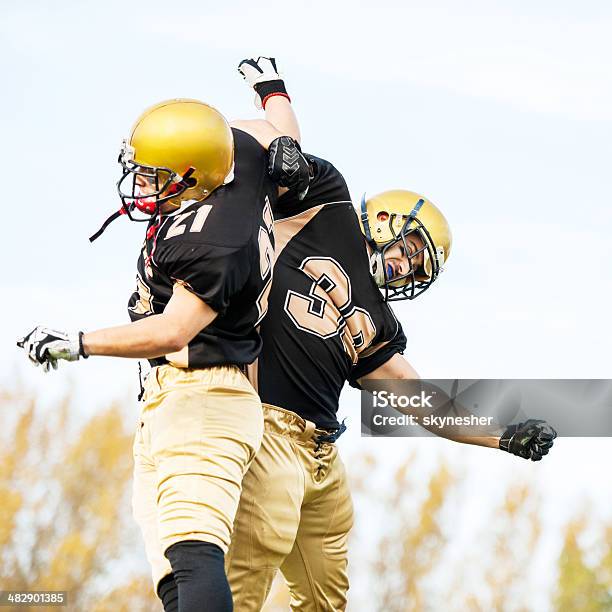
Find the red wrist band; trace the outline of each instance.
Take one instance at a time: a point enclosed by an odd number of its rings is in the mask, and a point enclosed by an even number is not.
[[[284,97],[290,102],[292,101],[291,100],[288,94],[283,92],[276,92],[266,95],[262,100],[262,106],[265,111],[265,106],[268,100],[273,97],[276,96],[280,96]]]

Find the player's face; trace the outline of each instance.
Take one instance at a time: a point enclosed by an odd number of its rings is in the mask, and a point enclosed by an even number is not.
[[[415,269],[417,277],[424,274],[424,244],[420,236],[413,232],[406,237],[405,244],[403,240],[399,240],[385,251],[385,262],[387,277],[390,281],[410,273],[411,269]]]
[[[156,200],[154,195],[157,190],[154,179],[151,177],[141,174],[136,174],[134,177],[134,194],[136,198],[137,205],[144,206],[148,205],[155,206]]]
[[[138,196],[142,197],[146,197],[151,194],[155,192],[155,187],[152,179],[141,174],[137,174],[135,177],[136,191]]]
[[[150,195],[156,193],[158,189],[154,179],[145,175],[139,174],[135,175],[136,196],[141,203],[150,203],[155,204],[156,197]],[[162,204],[160,209],[162,213],[166,213],[175,209],[176,205],[166,202]]]

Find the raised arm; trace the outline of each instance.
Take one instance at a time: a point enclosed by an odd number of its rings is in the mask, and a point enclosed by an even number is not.
[[[265,112],[265,120],[283,135],[289,136],[300,144],[301,138],[299,124],[284,83],[277,70],[275,58],[260,57],[241,60],[238,70],[249,86],[255,90],[255,103],[257,108],[263,108]]]
[[[384,364],[370,373],[362,377],[358,381],[363,390],[372,392],[385,390],[401,396],[406,392],[402,384],[404,380],[418,380],[420,377],[408,361],[397,352]],[[473,429],[447,426],[441,429],[436,426],[424,426],[428,431],[442,437],[458,442],[466,443],[495,448],[499,447],[499,437],[501,433],[498,428],[493,428],[489,431],[480,431],[477,436]],[[397,409],[406,414],[411,414],[418,418],[419,422],[423,423],[423,417],[429,415],[429,410],[409,407]]]
[[[269,150],[269,174],[280,187],[280,193],[287,189],[295,189],[301,201],[308,192],[312,171],[310,164],[301,151],[299,125],[284,83],[277,70],[274,58],[259,57],[242,60],[237,69],[249,86],[255,90],[255,104],[257,108],[264,108],[266,120],[239,120],[231,122],[231,126],[242,130],[250,134],[265,148]]]
[[[556,432],[546,422],[531,419],[523,423],[503,427],[498,425],[471,427],[457,425],[433,426],[424,426],[424,428],[438,436],[458,442],[503,450],[523,458],[538,461],[551,449]],[[358,379],[359,384],[363,390],[372,392],[384,390],[399,395],[405,395],[405,386],[402,386],[402,381],[419,379],[419,375],[402,355],[396,353],[384,364],[370,373]],[[432,412],[422,408],[395,408],[406,415],[414,415],[422,424],[425,417]],[[459,416],[470,416],[466,410],[458,407]]]

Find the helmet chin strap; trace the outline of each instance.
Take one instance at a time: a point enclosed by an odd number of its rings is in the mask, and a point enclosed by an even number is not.
[[[185,171],[180,180],[169,187],[165,196],[160,201],[158,200],[153,211],[143,210],[143,212],[156,216],[161,216],[160,208],[165,202],[194,186],[197,182],[191,176],[195,171],[195,167],[190,167]],[[101,236],[108,226],[111,223],[122,215],[129,213],[124,203],[120,209],[109,216],[104,222],[98,231],[89,238],[90,243],[94,241]],[[176,208],[175,212],[183,206],[183,202],[174,208]]]
[[[384,286],[385,280],[384,266],[383,261],[383,257],[381,252],[377,250],[373,250],[369,258],[370,271],[378,287]]]
[[[360,217],[367,245],[370,251],[369,259],[370,271],[378,287],[383,287],[385,282],[384,266],[382,252],[378,250],[378,246],[372,236],[366,204],[366,194],[364,193],[361,198],[360,211]]]
[[[89,237],[89,241],[92,242],[99,238],[108,226],[112,222],[116,219],[123,214],[126,214],[125,209],[121,207],[121,209],[113,213],[106,219],[102,225],[99,230]]]
[[[376,243],[372,236],[369,222],[369,218],[367,210],[366,199],[366,192],[362,195],[360,207],[361,209],[360,216],[361,220],[364,234],[367,242],[374,250],[376,247]]]

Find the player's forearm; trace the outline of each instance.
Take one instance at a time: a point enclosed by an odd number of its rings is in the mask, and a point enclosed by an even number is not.
[[[499,449],[499,445],[500,435],[485,436],[463,435],[459,432],[452,436],[447,436],[443,433],[437,433],[432,431],[437,435],[462,444],[468,444],[490,448]]]
[[[432,424],[430,425],[422,425],[425,429],[435,435],[458,443],[474,445],[491,448],[499,449],[499,442],[502,431],[498,426],[480,426],[444,425]],[[467,410],[464,415],[461,411],[453,416],[468,416]],[[419,417],[421,422],[426,414]],[[399,410],[405,412],[403,408]]]
[[[459,443],[476,445],[491,448],[499,448],[499,441],[504,429],[495,423],[485,425],[450,425],[439,428],[427,428],[428,430],[437,435],[454,441]],[[474,415],[461,406],[453,405],[453,417],[469,419]]]
[[[503,429],[496,424],[486,425],[456,425],[431,419],[432,411],[427,409],[409,406],[403,407],[395,406],[395,409],[404,414],[414,417],[421,427],[436,435],[459,443],[476,445],[485,447],[498,448]],[[404,396],[406,392],[405,380],[419,380],[419,375],[407,360],[401,355],[397,353],[381,366],[369,374],[359,379],[360,386],[368,392],[383,391],[396,396]],[[454,417],[471,417],[470,412],[459,406],[454,406]]]
[[[275,127],[278,132],[291,137],[298,142],[301,142],[301,137],[298,120],[291,103],[288,98],[281,96],[273,96],[267,100],[265,108],[265,117],[267,121]]]
[[[91,355],[109,356],[146,359],[159,357],[180,350],[186,344],[184,335],[173,324],[169,324],[168,317],[163,314],[152,315],[134,323],[103,329],[83,334],[83,347],[86,354]]]
[[[432,410],[408,406],[394,406],[395,410],[408,416],[412,416],[421,427],[437,436],[460,443],[493,448],[498,448],[501,431],[498,427],[455,425],[432,419]],[[370,392],[386,392],[388,396],[392,394],[399,397],[406,395],[405,379],[385,380],[367,380],[361,379],[360,383],[363,390]],[[469,416],[467,411],[459,410],[452,416]]]
[[[499,448],[499,441],[502,431],[497,425],[459,425],[446,422],[440,422],[433,419],[434,413],[430,410],[425,409],[397,407],[398,411],[408,415],[413,414],[422,428],[439,437],[463,444],[468,444],[492,448]],[[470,417],[471,413],[461,408],[455,408],[451,416],[457,421],[457,417]],[[405,394],[405,386],[398,385],[396,391],[397,395]],[[385,384],[386,390],[394,385]]]

